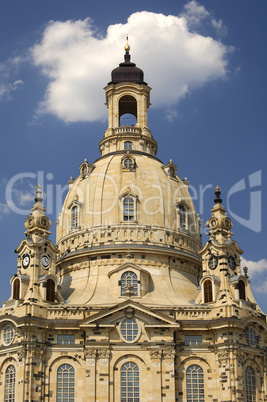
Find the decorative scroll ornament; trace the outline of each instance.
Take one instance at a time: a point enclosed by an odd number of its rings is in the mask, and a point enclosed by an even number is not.
[[[162,350],[157,349],[155,350],[151,350],[150,352],[150,356],[152,360],[153,363],[155,364],[159,364],[161,359],[162,354]]]
[[[171,347],[168,348],[163,350],[162,352],[163,358],[166,362],[168,364],[172,364],[174,360],[175,356],[175,349]]]
[[[108,362],[110,356],[110,352],[111,353],[109,349],[102,349],[98,350],[98,356],[100,360],[100,362],[102,365],[106,365]]]

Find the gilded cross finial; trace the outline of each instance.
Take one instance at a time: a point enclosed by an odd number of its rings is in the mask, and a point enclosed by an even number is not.
[[[130,47],[128,43],[128,33],[126,36],[126,42],[125,49],[126,53],[129,53],[130,49]]]

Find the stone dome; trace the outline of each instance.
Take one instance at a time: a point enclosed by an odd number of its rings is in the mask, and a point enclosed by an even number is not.
[[[70,186],[59,218],[57,230],[57,245],[60,251],[58,263],[62,275],[61,294],[72,303],[81,303],[108,304],[118,301],[117,290],[111,291],[107,289],[114,282],[117,288],[120,267],[133,264],[146,279],[143,283],[142,295],[144,303],[153,304],[160,297],[167,304],[187,304],[196,297],[200,259],[198,255],[201,245],[199,219],[195,212],[194,206],[188,191],[188,181],[182,182],[176,175],[176,166],[171,162],[165,165],[153,155],[131,150],[114,152],[101,157],[91,166],[86,160],[80,167],[80,175]],[[97,283],[88,281],[89,269],[97,271]],[[173,267],[170,277],[168,273],[169,265]],[[162,287],[162,282],[169,282],[169,286]],[[77,211],[78,215],[77,221],[72,211]],[[129,168],[129,161],[133,162]]]

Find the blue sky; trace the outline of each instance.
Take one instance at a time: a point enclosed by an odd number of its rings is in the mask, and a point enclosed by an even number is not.
[[[222,189],[223,202],[233,222],[234,238],[244,252],[242,265],[248,265],[254,295],[263,311],[267,314],[267,281],[266,222],[267,214],[264,201],[266,197],[266,72],[267,4],[265,0],[249,1],[158,1],[113,2],[80,0],[10,0],[1,3],[0,22],[0,128],[1,132],[0,169],[1,294],[0,301],[6,301],[10,296],[9,280],[16,271],[16,256],[13,251],[24,237],[24,221],[33,203],[35,187],[40,180],[47,195],[46,201],[53,232],[51,239],[55,240],[55,222],[69,177],[77,177],[79,164],[86,158],[92,164],[99,156],[98,145],[107,127],[104,87],[110,80],[110,71],[122,61],[125,33],[129,34],[132,60],[144,70],[146,82],[152,87],[149,114],[149,127],[158,143],[158,156],[165,164],[171,159],[177,164],[179,178],[188,177],[197,210],[204,223],[209,218],[214,196],[213,188],[218,184]],[[204,233],[203,243],[208,239]]]

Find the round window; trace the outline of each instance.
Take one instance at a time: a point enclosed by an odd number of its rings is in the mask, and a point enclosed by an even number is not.
[[[246,331],[246,336],[248,344],[253,347],[257,346],[258,342],[258,337],[254,328],[255,327],[249,326]]]
[[[124,160],[124,167],[129,169],[133,168],[134,163],[132,159],[128,158]]]
[[[8,325],[3,329],[2,334],[2,340],[4,345],[6,346],[10,345],[13,341],[14,340],[15,332],[13,326],[9,325]]]
[[[137,322],[133,319],[125,319],[121,324],[120,330],[122,339],[126,342],[132,343],[136,341],[138,337],[139,333],[139,330]]]

